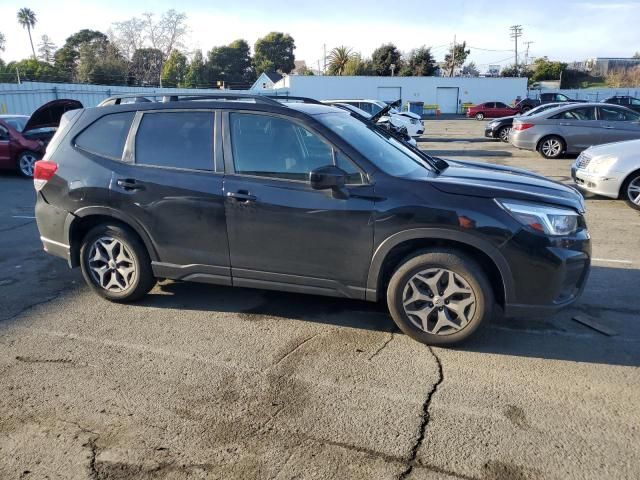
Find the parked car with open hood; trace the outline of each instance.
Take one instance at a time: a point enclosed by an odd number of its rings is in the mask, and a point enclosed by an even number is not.
[[[491,138],[505,142],[509,142],[509,134],[513,124],[513,120],[516,118],[522,118],[532,116],[555,107],[564,105],[564,103],[551,103],[547,104],[541,105],[530,110],[523,114],[518,114],[510,116],[498,118],[488,123],[485,129],[485,137]]]
[[[590,239],[585,223],[583,198],[576,189],[523,170],[469,162],[448,162],[415,149],[376,126],[357,119],[349,112],[326,105],[302,103],[284,104],[262,96],[224,93],[162,103],[124,104],[68,112],[42,161],[37,162],[34,183],[37,192],[36,218],[44,250],[80,267],[86,282],[98,295],[123,303],[146,295],[159,277],[223,285],[270,289],[386,302],[397,326],[416,340],[433,344],[452,344],[469,337],[498,307],[510,316],[553,310],[573,303],[583,291],[590,267]]]
[[[559,158],[566,153],[579,153],[592,146],[607,143],[640,138],[640,114],[625,107],[600,103],[582,103],[558,107],[531,117],[517,118],[513,119],[513,127],[510,133],[509,140],[516,148],[537,151],[545,158]]]
[[[631,208],[640,210],[640,139],[631,141],[619,142],[591,147],[581,153],[573,165],[571,171],[572,177],[580,189],[595,194],[613,198],[623,198]]]
[[[396,127],[403,127],[407,129],[407,133],[412,137],[418,137],[424,133],[424,126],[420,116],[412,112],[406,111],[400,111],[392,105],[388,115],[388,121]],[[342,100],[324,100],[321,102],[329,105],[337,103],[348,104],[366,112],[370,115],[377,115],[380,111],[388,106],[388,103],[380,100],[360,99],[346,99]],[[383,116],[382,121],[387,121]]]
[[[477,120],[483,120],[486,118],[497,118],[516,115],[519,111],[501,102],[486,102],[468,108],[466,114],[467,118],[474,118]]]
[[[47,144],[54,134],[64,112],[77,108],[82,108],[82,104],[74,100],[61,99],[49,102],[37,109],[30,117],[19,115],[0,115],[0,168],[14,170],[23,176],[29,177],[33,176],[34,163],[43,156]]]

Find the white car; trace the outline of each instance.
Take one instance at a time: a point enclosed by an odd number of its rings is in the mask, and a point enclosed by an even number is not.
[[[622,198],[633,208],[640,210],[640,139],[593,146],[583,151],[576,160],[571,169],[572,178],[580,189],[591,193],[612,198]]]
[[[420,137],[424,132],[424,126],[420,116],[414,113],[406,111],[398,111],[395,107],[390,110],[389,120],[391,124],[397,127],[405,127],[408,134],[412,137]],[[322,103],[329,104],[333,104],[338,103],[351,105],[364,111],[371,115],[375,115],[383,108],[388,105],[384,102],[379,100],[361,99],[345,99],[343,100],[323,100]],[[380,121],[386,121],[386,117],[382,117]]]

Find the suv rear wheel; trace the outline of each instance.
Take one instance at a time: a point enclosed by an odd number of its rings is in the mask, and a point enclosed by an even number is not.
[[[85,280],[94,291],[106,299],[121,302],[133,301],[143,296],[151,290],[155,283],[155,279],[152,272],[150,258],[145,247],[135,234],[128,229],[118,225],[101,224],[95,227],[86,234],[82,242],[80,253],[82,274]]]
[[[453,250],[440,250],[420,253],[404,261],[392,276],[387,289],[387,302],[392,317],[400,329],[415,340],[432,345],[445,345],[461,342],[473,334],[485,319],[491,316],[494,300],[490,283],[478,264],[463,254]]]

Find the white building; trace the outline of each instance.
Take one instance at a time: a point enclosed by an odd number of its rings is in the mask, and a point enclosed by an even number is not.
[[[390,77],[368,76],[285,76],[273,85],[274,93],[308,97],[320,100],[331,99],[377,99],[387,101],[402,100],[403,105],[411,101],[418,101],[435,106],[443,113],[461,113],[463,104],[474,104],[490,101],[499,101],[510,104],[518,97],[524,98],[527,93],[527,78],[480,78],[458,77]]]
[[[250,89],[253,92],[265,90],[269,90],[273,89],[275,84],[280,81],[283,77],[282,75],[276,72],[263,72],[254,83]]]

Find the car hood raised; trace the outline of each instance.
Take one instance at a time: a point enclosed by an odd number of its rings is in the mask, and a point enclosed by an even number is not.
[[[449,166],[432,180],[432,185],[436,188],[447,193],[496,198],[511,198],[543,203],[560,205],[572,208],[580,212],[584,212],[584,200],[581,194],[574,188],[549,179],[541,175],[522,169],[482,163],[472,162],[453,161],[447,160]]]
[[[31,116],[27,122],[22,132],[23,133],[32,130],[43,128],[57,127],[63,114],[68,111],[83,108],[82,103],[76,100],[70,99],[59,99],[48,102],[37,109]]]

